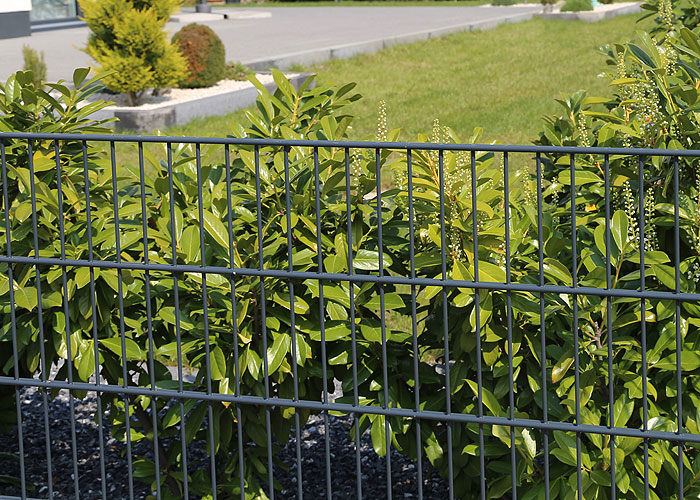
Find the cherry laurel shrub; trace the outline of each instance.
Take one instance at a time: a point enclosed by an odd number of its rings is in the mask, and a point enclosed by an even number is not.
[[[173,42],[184,56],[187,62],[188,70],[187,77],[180,82],[181,87],[195,88],[212,86],[226,77],[227,70],[224,45],[216,33],[207,26],[194,23],[185,26],[173,36]]]
[[[90,118],[91,114],[110,104],[106,102],[83,103],[86,99],[103,88],[99,83],[101,74],[90,80],[86,79],[89,69],[84,68],[75,70],[70,88],[66,82],[42,84],[31,71],[20,71],[13,75],[4,83],[0,83],[0,132],[73,133],[107,133],[106,121],[96,121]],[[0,308],[3,319],[0,335],[0,372],[4,375],[12,373],[25,378],[45,371],[39,360],[40,337],[37,328],[36,312],[29,311],[37,306],[37,294],[24,293],[23,287],[31,286],[33,272],[31,266],[16,266],[11,271],[6,263],[0,266],[0,293],[2,297]],[[5,175],[8,181],[2,186],[10,205],[9,218],[13,220],[13,250],[22,256],[32,253],[32,240],[26,236],[32,224],[28,199],[30,189],[29,160],[26,141],[3,139],[0,150],[7,164]],[[56,161],[55,145],[49,141],[33,144],[31,160],[35,172],[38,206],[48,203],[51,207],[41,211],[39,215],[43,223],[39,237],[42,247],[57,241],[55,208],[48,199],[55,201]],[[61,153],[57,161],[63,166],[75,165],[84,152],[89,164],[99,155],[89,143],[84,151],[79,141],[61,142]],[[0,421],[4,432],[16,423],[15,389],[4,385],[0,390]],[[44,338],[48,363],[56,358],[54,333],[48,333]],[[64,181],[69,185],[73,182],[80,182],[81,172],[74,167],[63,171]],[[11,318],[8,301],[10,277],[17,288],[12,291],[17,307],[16,318]],[[5,242],[8,212],[3,195],[1,233]],[[67,222],[67,238],[79,240],[80,227]],[[0,486],[6,482],[14,484],[16,479],[3,473],[0,477]],[[16,325],[16,341],[13,340],[12,319]],[[19,356],[14,360],[12,344],[16,346]],[[72,216],[80,218],[80,212],[76,206]],[[69,191],[74,198],[80,196],[76,191]]]
[[[13,374],[10,299],[16,303],[21,374],[42,371],[39,346],[43,334],[47,364],[65,361],[56,378],[89,381],[98,365],[106,382],[206,392],[209,378],[212,392],[315,400],[338,379],[343,386],[342,402],[413,409],[417,399],[425,410],[460,412],[508,417],[511,389],[514,416],[540,420],[545,398],[550,419],[574,423],[578,398],[582,424],[606,425],[612,413],[616,426],[642,427],[642,394],[649,393],[648,429],[675,431],[675,305],[661,300],[629,301],[596,297],[365,283],[294,281],[238,275],[67,269],[53,268],[40,274],[41,301],[37,300],[35,268],[18,266],[1,270],[7,284],[1,291],[3,373]],[[104,153],[90,149],[86,168],[81,150],[58,157],[67,176],[62,213],[57,198],[52,144],[34,144],[35,185],[40,210],[31,213],[27,144],[13,145],[10,220],[13,255],[32,256],[32,217],[37,218],[40,255],[60,258],[56,235],[57,219],[64,215],[68,258],[87,259],[87,231],[92,235],[95,259],[179,264],[347,273],[350,251],[354,273],[426,278],[555,284],[572,283],[571,198],[576,205],[579,246],[577,285],[606,288],[606,248],[601,157],[577,157],[577,186],[569,186],[569,157],[543,156],[543,224],[538,227],[536,178],[523,169],[510,172],[505,200],[505,158],[491,153],[413,151],[410,178],[406,156],[384,150],[369,153],[350,149],[292,147],[230,147],[222,163],[208,147],[144,148],[145,166],[128,161],[112,163]],[[182,446],[204,441],[215,458],[219,498],[239,498],[241,474],[248,498],[267,498],[267,474],[292,428],[307,422],[308,410],[102,394],[115,439],[154,446],[159,467],[147,456],[134,456],[134,476],[160,488],[163,499],[183,496]],[[544,435],[535,429],[435,423],[365,414],[353,420],[353,433],[369,430],[375,453],[386,455],[388,445],[414,458],[419,455],[446,477],[451,455],[456,497],[469,498],[480,488],[480,432],[484,435],[487,497],[503,498],[515,480],[521,498],[543,498],[545,459],[550,462],[551,498],[575,498],[577,442],[574,434],[556,431],[549,433],[549,456],[544,456]],[[597,100],[578,94],[565,101],[566,116],[549,119],[539,141],[545,144],[645,145],[682,148],[696,145],[696,116],[672,112],[697,100],[696,85],[662,87],[663,78],[693,82],[700,63],[697,35],[684,31],[662,50],[678,54],[673,66],[664,65],[659,46],[643,34],[638,44],[611,48],[620,96]],[[279,72],[273,72],[278,88],[272,96],[260,83],[257,106],[234,131],[236,137],[337,140],[345,138],[352,121],[347,105],[359,98],[352,85],[294,89]],[[635,223],[636,164],[612,157],[611,274],[614,288],[639,288],[639,239]],[[645,160],[646,270],[649,290],[675,290],[669,243],[669,163]],[[697,185],[694,163],[681,162],[682,236],[681,291],[697,291],[698,258]],[[585,499],[609,498],[611,462],[609,437],[593,434],[581,436],[582,488]],[[684,408],[699,407],[700,309],[682,305]],[[615,438],[615,470],[618,492],[633,498],[643,497],[643,442],[637,438]],[[650,498],[675,498],[676,445],[654,440],[649,443]],[[210,468],[189,468],[188,491],[205,497],[211,490]],[[643,389],[639,332],[642,315],[646,319],[649,379]],[[426,143],[465,142],[437,122],[431,135],[417,138]],[[699,462],[697,448],[684,446],[684,476],[693,478]],[[608,407],[608,341],[612,347],[614,406]],[[182,361],[194,380],[180,383],[167,368]],[[383,110],[375,140],[396,140],[399,131],[388,131]],[[690,432],[699,433],[697,412],[685,411],[683,425]],[[85,192],[90,194],[93,218],[86,225]],[[543,276],[539,275],[538,237],[542,234]],[[686,496],[700,495],[696,481],[688,482]],[[517,454],[515,479],[509,465],[511,451]],[[572,332],[573,308],[578,310],[579,330]],[[272,430],[272,450],[267,449],[266,422]],[[90,284],[95,284],[96,309],[91,308]],[[578,357],[580,392],[573,385]],[[482,390],[477,387],[477,366],[482,367]],[[11,422],[14,412],[3,407],[3,418]],[[379,213],[384,245],[379,248]],[[466,142],[479,141],[478,129]],[[542,370],[548,387],[543,395]]]
[[[700,99],[700,37],[681,23],[665,16],[671,10],[660,12],[654,38],[647,32],[638,32],[635,41],[604,48],[610,69],[607,76],[615,93],[609,97],[592,97],[581,91],[561,101],[563,114],[548,118],[538,140],[539,144],[684,149],[700,149],[698,106]],[[647,288],[699,292],[700,254],[698,224],[700,209],[700,180],[697,157],[678,159],[680,218],[680,282],[676,284],[672,260],[675,249],[673,230],[675,182],[674,158],[650,157],[643,159],[644,175],[640,184],[638,159],[609,157],[614,246],[612,250],[614,286],[639,288],[640,209],[647,223],[644,242]],[[699,429],[700,380],[697,375],[700,368],[699,308],[692,304],[682,304],[680,325],[682,346],[675,346],[676,319],[673,304],[665,301],[646,301],[644,306],[612,300],[613,319],[623,324],[609,332],[605,328],[605,309],[602,304],[586,320],[589,338],[602,340],[612,335],[615,361],[615,421],[642,428],[642,382],[638,379],[641,355],[639,318],[644,314],[647,320],[648,416],[647,427],[675,431],[679,428],[676,419],[675,348],[683,349],[680,368],[683,374],[682,403],[689,410],[683,413],[683,428],[695,434]],[[593,252],[579,275],[592,286],[603,286],[605,276],[598,264],[604,243],[604,156],[577,156],[576,206],[583,210],[578,229],[583,245]],[[662,442],[649,442],[650,491],[653,498],[677,498],[677,449]],[[619,489],[637,498],[644,494],[640,477],[643,471],[642,442],[630,438],[616,439],[616,466],[626,468],[630,475],[616,469]],[[604,450],[608,440],[585,436],[582,446],[590,461],[587,483],[591,489],[605,488],[603,478],[596,471],[610,469],[609,451]],[[695,448],[685,444],[683,461],[686,496],[699,495],[697,481],[700,459]],[[565,186],[569,173],[569,157],[543,157],[545,184]],[[607,385],[597,348],[592,350],[581,378],[593,367],[593,388]],[[583,422],[606,422],[608,417],[604,402],[594,403],[592,414],[582,413]],[[549,200],[562,211],[570,201],[570,196],[554,196]],[[643,200],[639,209],[640,192],[643,187]],[[597,400],[594,389],[590,401]],[[624,450],[619,458],[617,448]]]
[[[696,28],[700,22],[700,3],[696,0],[648,0],[640,6],[646,12],[642,19],[652,17],[655,22],[654,26],[650,29],[650,33],[655,36],[664,35],[670,31],[677,31],[679,27],[683,26],[692,29]]]
[[[79,0],[83,17],[91,31],[85,51],[100,65],[102,71],[107,72],[102,80],[110,91],[126,94],[130,105],[137,105],[141,97],[147,90],[152,89],[157,94],[160,89],[174,86],[183,79],[186,73],[186,62],[182,55],[170,41],[163,29],[169,18],[181,4],[180,0]]]

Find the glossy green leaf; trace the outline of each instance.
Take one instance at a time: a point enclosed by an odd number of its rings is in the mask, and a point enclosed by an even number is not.
[[[354,254],[353,259],[353,267],[360,270],[373,271],[379,270],[379,253],[376,251],[361,249]],[[383,255],[383,263],[385,268],[391,266],[392,264],[391,258],[385,253]]]
[[[219,346],[214,346],[210,351],[210,355],[209,359],[210,365],[210,371],[212,380],[220,380],[226,377],[226,363],[223,351]]]
[[[80,350],[80,355],[78,359],[78,374],[81,380],[86,381],[95,373],[95,358],[92,340],[87,340]]]
[[[694,371],[700,368],[700,353],[693,351],[683,350],[681,353],[681,365],[680,367],[682,371]],[[667,356],[655,363],[650,364],[650,368],[655,368],[662,371],[671,371],[675,372],[677,367],[676,360],[676,354]]]
[[[201,244],[200,239],[200,234],[198,226],[190,225],[185,228],[179,241],[179,245],[185,255],[187,262],[193,264],[198,263],[199,260]]]
[[[388,311],[398,309],[405,307],[405,303],[399,294],[392,292],[384,294],[384,311]],[[363,305],[369,309],[374,310],[381,310],[381,298],[378,293],[372,295],[369,301],[364,304]]]
[[[618,249],[625,249],[629,235],[629,222],[626,213],[621,210],[617,210],[613,215],[610,222],[610,229],[612,237]]]
[[[145,360],[146,358],[145,353],[140,348],[138,344],[130,338],[126,337],[124,338],[126,358],[128,361],[135,360]],[[122,340],[118,336],[99,340],[99,345],[108,349],[120,357],[122,357]]]
[[[15,285],[14,290],[14,297],[15,303],[18,307],[26,309],[32,311],[37,305],[37,300],[36,289],[30,288],[19,287],[18,285]]]
[[[284,334],[273,334],[274,340],[272,345],[268,347],[267,358],[269,374],[275,373],[282,363],[286,355],[290,352],[291,340],[291,336]]]
[[[603,183],[603,179],[594,173],[590,171],[577,168],[575,172],[575,185],[580,186],[592,183]],[[565,170],[562,170],[557,180],[563,185],[570,186],[571,182],[571,175],[569,169]]]
[[[552,370],[552,383],[558,383],[564,377],[569,369],[573,364],[574,361],[572,353],[568,353],[558,359]]]
[[[376,415],[372,421],[370,433],[373,447],[376,454],[382,457],[386,455],[387,450],[386,445],[386,434],[385,417],[382,415]]]
[[[478,280],[481,281],[502,283],[506,283],[506,276],[505,269],[489,262],[480,260],[478,266]]]
[[[203,227],[212,238],[222,247],[228,251],[229,247],[229,234],[227,229],[221,220],[216,217],[209,211],[205,210],[203,213]]]
[[[482,386],[481,392],[483,404],[489,409],[494,416],[505,416],[505,413],[503,409],[500,405],[497,399],[490,390]],[[465,380],[472,390],[475,396],[478,396],[478,386],[475,381],[469,380]]]

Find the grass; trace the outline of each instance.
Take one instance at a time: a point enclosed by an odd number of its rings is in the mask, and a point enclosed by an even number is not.
[[[505,25],[489,31],[459,33],[443,38],[399,46],[370,55],[363,55],[344,60],[335,60],[307,69],[317,73],[320,83],[334,82],[338,84],[354,81],[364,98],[352,105],[352,112],[357,117],[350,132],[352,139],[362,139],[374,135],[380,99],[387,101],[389,128],[402,128],[402,140],[415,140],[418,132],[429,134],[435,117],[466,139],[476,126],[485,128],[482,140],[497,140],[503,143],[528,144],[537,137],[543,115],[560,112],[554,99],[587,88],[592,96],[610,94],[606,79],[597,76],[606,69],[605,58],[595,50],[600,45],[629,39],[644,25],[636,22],[638,14],[592,23],[536,19],[524,23]],[[167,129],[167,135],[224,136],[231,132],[231,123],[245,119],[242,111],[227,115],[196,120],[186,125]]]
[[[461,33],[439,39],[396,47],[376,54],[361,56],[347,60],[334,60],[312,69],[318,73],[320,82],[358,81],[357,89],[365,98],[352,105],[356,118],[353,135],[359,138],[374,134],[379,100],[387,102],[389,128],[403,128],[402,139],[415,139],[418,132],[429,133],[434,119],[439,118],[442,124],[452,127],[460,137],[467,138],[475,127],[484,127],[484,139],[510,143],[528,143],[535,139],[541,127],[541,116],[559,111],[555,98],[586,88],[593,96],[610,94],[606,79],[597,76],[606,69],[605,58],[595,50],[598,46],[633,38],[638,15],[630,15],[594,23],[536,19],[523,23],[503,26],[491,31]]]

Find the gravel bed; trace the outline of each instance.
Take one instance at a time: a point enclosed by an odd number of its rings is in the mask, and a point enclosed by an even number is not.
[[[35,388],[23,390],[20,395],[22,405],[26,479],[33,489],[27,493],[30,498],[48,499],[43,397]],[[75,411],[80,498],[86,500],[101,499],[100,451],[98,426],[95,420],[97,402],[93,393],[83,400],[75,400]],[[71,414],[67,393],[63,391],[49,403],[49,421],[53,470],[53,499],[74,499],[73,462],[70,425]],[[329,416],[331,471],[331,487],[334,499],[356,499],[355,448],[348,431],[353,422],[352,416],[341,417]],[[306,499],[326,498],[325,437],[326,429],[321,416],[312,416],[302,430],[302,489]],[[108,500],[128,499],[128,468],[124,444],[111,438],[109,424],[103,421],[105,474]],[[375,499],[386,498],[386,462],[373,451],[368,430],[361,438],[362,487],[364,498]],[[391,453],[392,477],[393,498],[417,498],[416,464],[393,449]],[[275,465],[274,476],[284,489],[275,493],[275,499],[297,499],[296,444],[293,437],[276,456],[284,463],[285,467]],[[424,499],[442,499],[447,497],[447,482],[426,468],[423,473],[424,481]],[[209,468],[205,442],[196,442],[188,445],[188,461],[191,473],[199,467]],[[18,444],[16,428],[0,434],[0,451],[18,454]],[[0,473],[19,478],[19,462],[0,455]],[[145,440],[132,446],[133,454],[152,459],[153,455],[149,442]],[[134,480],[134,498],[141,500],[151,494],[149,486]],[[20,496],[20,487],[0,483],[0,495]]]
[[[228,92],[255,87],[249,80],[221,80],[211,87],[199,88],[176,88],[168,89],[158,96],[154,96],[149,92],[143,95],[140,100],[140,104],[135,107],[129,107],[126,94],[116,94],[107,92],[97,93],[90,97],[90,101],[99,100],[110,101],[114,103],[113,107],[131,109],[154,109],[165,105],[169,105],[203,98]],[[268,73],[259,73],[254,76],[264,85],[274,82],[273,76]],[[285,73],[288,78],[295,77],[298,73]]]
[[[358,498],[356,494],[356,460],[355,443],[349,432],[354,420],[351,416],[340,417],[329,416],[332,498],[345,499],[353,499]],[[325,435],[326,431],[322,416],[312,416],[301,431],[302,487],[304,498],[315,499],[327,499],[326,486]],[[386,483],[386,459],[377,455],[373,450],[369,430],[361,435],[361,459],[362,493],[364,499],[380,499],[387,498]],[[411,459],[395,450],[391,450],[392,498],[418,498],[416,464]],[[274,469],[275,477],[280,479],[284,490],[275,494],[275,499],[297,499],[296,443],[293,438],[282,450],[279,456],[288,467],[288,471],[283,471],[279,466]],[[443,500],[448,497],[448,483],[436,473],[432,473],[425,464],[429,461],[423,457],[423,499]]]

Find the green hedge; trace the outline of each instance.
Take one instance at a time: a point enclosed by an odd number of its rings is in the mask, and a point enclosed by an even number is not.
[[[206,275],[207,303],[202,302],[204,279],[199,273],[170,273],[66,269],[68,296],[64,298],[62,268],[41,269],[43,323],[39,329],[34,267],[16,265],[11,288],[7,266],[2,267],[0,348],[3,374],[14,374],[12,324],[16,325],[20,376],[39,373],[39,336],[44,334],[47,361],[69,360],[74,380],[89,381],[98,355],[103,377],[111,384],[123,384],[122,358],[129,376],[149,388],[151,371],[159,387],[178,388],[166,367],[181,358],[197,377],[183,388],[203,391],[210,375],[214,392],[293,398],[292,372],[296,361],[299,397],[314,400],[337,379],[343,383],[343,402],[413,409],[417,389],[423,409],[445,412],[448,397],[452,412],[478,414],[477,365],[482,367],[484,414],[508,417],[510,389],[514,391],[514,414],[521,418],[542,419],[542,368],[546,369],[549,420],[574,423],[578,400],[582,424],[607,425],[612,414],[617,427],[642,428],[641,317],[646,318],[648,429],[676,432],[675,304],[668,302],[605,298],[382,284],[386,315],[381,315],[377,284],[352,285],[355,323],[350,325],[350,286],[344,282],[323,283],[324,309],[315,280],[293,282],[295,327],[292,333],[290,285],[284,280],[266,278],[264,301],[259,277]],[[258,163],[252,147],[231,147],[228,164],[216,159],[216,150],[202,146],[199,170],[193,147],[173,145],[171,177],[165,149],[144,148],[145,191],[138,162],[123,161],[113,179],[108,155],[90,145],[87,151],[94,259],[116,260],[115,202],[119,210],[120,260],[143,262],[146,245],[150,262],[201,264],[245,268],[288,269],[287,236],[291,230],[294,271],[317,271],[320,249],[325,272],[346,273],[351,249],[356,273],[379,273],[376,155],[349,149],[350,185],[345,184],[346,152],[341,149],[319,149],[320,211],[316,209],[314,156],[310,148],[289,148],[289,201],[287,197],[283,148],[260,147]],[[542,155],[543,277],[538,266],[537,181],[532,170],[510,163],[509,202],[504,199],[504,157],[488,153],[470,153],[413,151],[414,236],[411,232],[406,155],[382,151],[378,159],[383,176],[393,171],[393,185],[381,195],[384,273],[409,277],[411,241],[417,277],[473,280],[477,261],[481,281],[505,282],[505,234],[509,233],[510,279],[518,283],[572,284],[571,202],[577,211],[577,285],[606,288],[604,158],[588,154],[576,157],[577,186],[569,186],[569,156]],[[614,97],[592,98],[580,93],[561,101],[565,112],[546,120],[539,144],[698,148],[696,105],[700,72],[700,36],[681,28],[656,41],[639,32],[638,41],[608,48]],[[220,497],[238,497],[238,463],[242,458],[247,498],[264,498],[267,471],[266,418],[272,422],[273,442],[286,443],[291,426],[307,420],[309,411],[187,402],[183,405],[187,442],[214,434]],[[296,90],[276,71],[277,92],[271,96],[261,85],[256,109],[247,113],[247,124],[232,131],[235,137],[344,139],[353,120],[346,106],[358,98],[352,85]],[[55,231],[59,219],[55,165],[58,160],[65,175],[63,209],[68,258],[88,258],[83,155],[80,143],[64,144],[58,159],[51,141],[33,143],[39,250],[43,257],[61,257]],[[646,157],[644,187],[646,289],[673,292],[672,161]],[[484,426],[487,497],[502,498],[511,490],[509,455],[515,445],[519,498],[543,497],[543,433],[530,429]],[[639,289],[638,175],[636,158],[610,157],[612,287]],[[420,422],[422,455],[444,476],[452,453],[457,497],[470,498],[479,488],[479,426],[447,425]],[[2,87],[3,130],[92,130],[87,110],[56,115],[48,98],[22,72]],[[159,425],[161,466],[164,498],[181,497],[180,405],[134,396],[129,405],[132,442],[152,439],[152,412],[166,412]],[[681,200],[681,291],[697,293],[700,263],[697,159],[679,161]],[[7,141],[12,254],[34,256],[26,141]],[[699,434],[700,308],[687,302],[681,306],[683,429]],[[580,438],[583,498],[609,498],[611,465],[609,436],[586,434]],[[549,434],[551,498],[575,498],[577,476],[575,434],[556,431]],[[385,455],[387,427],[391,445],[414,458],[418,453],[414,421],[364,414],[357,423],[361,431],[369,429],[375,451]],[[618,493],[628,498],[643,498],[643,442],[635,438],[615,438],[615,470]],[[676,498],[678,470],[675,444],[648,442],[650,498]],[[101,395],[116,439],[126,440],[123,397]],[[685,496],[699,496],[697,448],[684,444]],[[480,130],[463,139],[436,122],[432,135],[416,138],[423,142],[478,142]],[[212,482],[204,470],[189,477],[190,491],[205,497]],[[155,464],[139,456],[134,465],[138,478],[155,482]],[[396,140],[399,131],[388,131],[385,111],[381,112],[376,140]],[[350,191],[352,246],[347,239],[346,189]],[[14,398],[5,398],[2,420],[12,423]],[[439,220],[442,179],[444,183],[444,228]],[[449,385],[444,376],[446,343],[449,347]],[[612,350],[613,380],[608,379],[608,344]],[[578,359],[580,391],[575,390],[574,360]],[[92,282],[97,293],[97,310],[90,308]],[[608,407],[608,384],[614,386],[614,407]],[[474,254],[473,223],[478,225],[478,250]],[[146,236],[141,211],[142,195],[147,211]],[[259,202],[254,185],[258,169],[261,189]],[[325,353],[320,343],[322,327],[327,341]],[[18,306],[12,323],[10,299]],[[5,234],[0,234],[0,251],[5,252]],[[200,205],[205,234],[199,233]],[[258,214],[262,222],[262,240],[258,238]],[[67,102],[79,98],[66,89]],[[580,320],[573,332],[574,308]],[[238,438],[246,456],[238,457]],[[318,248],[317,216],[322,229]],[[446,267],[442,270],[443,236]]]

